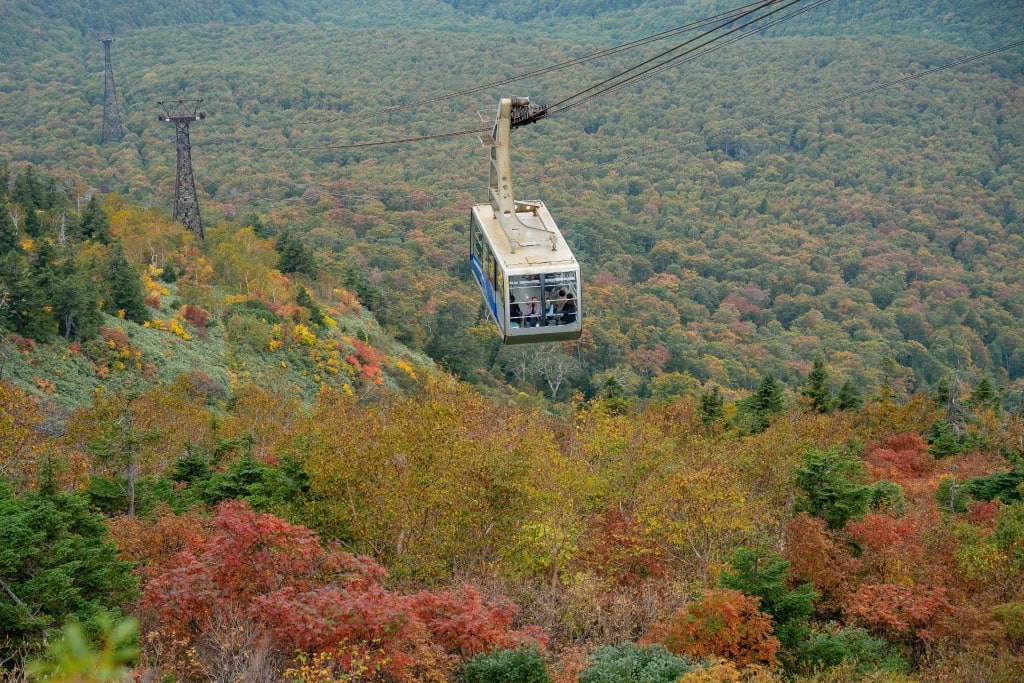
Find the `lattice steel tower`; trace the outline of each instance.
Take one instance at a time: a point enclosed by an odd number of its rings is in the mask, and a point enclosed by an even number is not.
[[[104,105],[101,144],[112,140],[119,141],[123,139],[124,135],[120,111],[117,100],[111,61],[110,49],[113,37],[104,37],[99,40],[103,44],[104,50],[105,78],[104,87]]]
[[[191,123],[205,118],[205,113],[198,110],[202,100],[184,100],[180,99],[172,102],[158,102],[164,109],[164,114],[159,116],[159,120],[174,124],[176,131],[177,155],[177,174],[175,186],[175,200],[173,216],[175,220],[179,220],[186,228],[194,232],[202,239],[204,235],[192,168],[189,127]]]

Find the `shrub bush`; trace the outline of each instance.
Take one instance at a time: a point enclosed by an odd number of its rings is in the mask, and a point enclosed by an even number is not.
[[[589,666],[581,672],[578,679],[579,683],[674,683],[681,676],[693,669],[688,660],[671,654],[666,648],[660,645],[637,646],[632,644],[626,644],[621,646],[607,646],[598,648],[591,657]]]
[[[820,631],[813,634],[798,652],[798,669],[808,673],[821,667],[830,668],[835,667],[845,662],[855,667],[860,674],[865,674],[871,671],[882,670],[892,672],[900,672],[908,670],[908,664],[896,651],[894,647],[883,639],[872,637],[864,628],[846,627],[831,631]]]
[[[468,660],[463,666],[461,672],[461,680],[465,683],[551,683],[543,657],[537,647],[522,647],[515,649],[498,650],[488,653],[481,653]]]

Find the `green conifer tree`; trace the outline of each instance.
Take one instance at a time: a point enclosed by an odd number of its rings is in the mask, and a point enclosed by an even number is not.
[[[728,559],[730,568],[722,572],[719,582],[722,587],[740,591],[746,594],[760,598],[759,610],[773,617],[775,634],[784,648],[793,650],[803,643],[810,634],[808,620],[812,613],[814,601],[819,597],[812,583],[804,583],[794,589],[789,588],[789,575],[790,563],[774,552],[762,552],[740,547]]]
[[[773,372],[769,371],[762,379],[754,396],[754,407],[759,411],[767,413],[777,413],[782,411],[784,406],[784,398],[782,386]]]
[[[25,235],[34,238],[39,238],[42,234],[42,226],[38,215],[36,209],[26,209],[22,227]]]
[[[75,620],[91,631],[105,615],[119,616],[119,605],[129,603],[135,595],[136,583],[130,572],[130,564],[120,560],[102,517],[90,511],[87,498],[80,494],[57,493],[49,495],[31,492],[16,497],[0,482],[0,576],[4,581],[3,597],[0,601],[0,662],[8,662],[58,636],[60,627],[68,620]]]
[[[761,380],[755,393],[751,396],[740,401],[737,405],[740,410],[737,416],[738,422],[741,429],[750,433],[759,433],[767,429],[770,424],[773,415],[782,412],[784,405],[784,396],[781,384],[773,372],[769,371]]]
[[[311,251],[290,231],[285,231],[276,243],[276,250],[279,254],[278,269],[283,273],[297,273],[306,275],[312,278],[316,278],[316,265]]]
[[[53,310],[58,322],[58,333],[66,339],[77,341],[92,339],[98,335],[102,322],[102,317],[99,305],[99,295],[96,280],[91,274],[78,268],[73,259],[68,258],[60,269],[56,295],[53,302]]]
[[[19,236],[18,231],[10,214],[10,207],[6,200],[0,197],[0,255],[19,248]]]
[[[161,271],[160,280],[165,283],[172,284],[176,282],[179,276],[179,273],[172,262],[168,261],[163,267]]]
[[[987,377],[983,377],[975,388],[968,399],[967,404],[972,410],[977,411],[988,409],[996,410],[999,406],[999,397],[991,381]]]
[[[848,521],[862,516],[868,511],[873,495],[873,488],[863,483],[866,479],[862,461],[833,448],[828,450],[811,449],[805,454],[801,467],[796,469],[796,483],[805,496],[797,502],[796,509],[824,520],[829,529],[835,530],[843,528]]]
[[[925,433],[925,438],[929,445],[929,452],[937,458],[941,458],[959,453],[963,450],[962,440],[956,433],[952,424],[946,420],[941,418],[934,421]]]
[[[106,264],[106,278],[110,298],[105,303],[105,310],[115,316],[119,310],[123,310],[125,319],[141,324],[150,318],[145,305],[142,281],[140,275],[128,260],[118,243],[111,251]]]
[[[9,199],[9,189],[11,177],[9,164],[7,160],[0,161],[0,199],[7,200]]]
[[[819,413],[828,413],[837,405],[829,383],[829,374],[825,366],[824,359],[821,355],[815,357],[806,383],[800,394],[808,399],[813,410]]]
[[[103,243],[109,243],[111,238],[111,230],[109,220],[101,204],[97,195],[93,195],[82,212],[79,228],[80,233],[83,239],[91,239]]]
[[[711,385],[701,393],[698,410],[701,420],[704,425],[710,425],[723,419],[725,413],[724,408],[724,401],[722,397],[720,388],[716,385]]]
[[[863,406],[864,401],[862,393],[856,385],[850,380],[846,380],[841,386],[837,396],[837,407],[841,410],[856,410]]]
[[[309,315],[310,323],[321,328],[325,323],[324,315],[319,307],[309,294],[305,287],[300,286],[296,296],[296,303],[309,311]]]
[[[4,306],[0,308],[0,317],[7,328],[25,337],[41,342],[49,342],[57,330],[57,324],[51,309],[51,301],[43,290],[38,287],[33,275],[33,271],[24,255],[19,250],[10,252],[0,257],[0,284],[5,290],[6,301]]]
[[[43,197],[44,193],[43,184],[33,166],[29,164],[15,177],[10,195],[12,203],[18,204],[28,214],[44,207]]]
[[[951,394],[951,388],[950,379],[948,376],[944,376],[937,381],[933,391],[933,399],[936,404],[942,406],[946,405],[949,402]]]

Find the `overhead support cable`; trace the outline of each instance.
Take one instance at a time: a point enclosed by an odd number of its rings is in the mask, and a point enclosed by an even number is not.
[[[749,30],[724,42],[717,44],[720,40],[760,22],[770,16],[794,6],[804,0],[790,0],[789,2],[741,25],[733,28],[683,52],[651,66],[624,80],[612,83],[616,79],[629,72],[647,64],[688,44],[709,35],[714,31],[709,31],[624,72],[547,107],[549,116],[563,112],[606,94],[617,91],[628,85],[648,79],[666,70],[694,60],[698,58],[761,32],[766,29],[791,19],[796,16],[824,4],[831,0],[816,0],[809,5],[783,16]],[[607,88],[595,91],[596,88],[610,83]],[[767,7],[779,1],[764,3],[763,7]],[[589,92],[587,97],[572,101]]]
[[[1024,46],[1024,40],[1020,40],[980,53],[956,59],[942,65],[875,85],[835,98],[789,111],[781,114],[757,117],[740,126],[735,126],[717,131],[719,134],[749,131],[759,123],[778,123],[782,120],[798,115],[820,110],[848,100],[885,89],[889,87],[911,81],[991,56],[1005,51]],[[656,152],[666,146],[662,144],[649,146],[635,154],[616,158],[606,162],[588,164],[577,169],[572,173],[577,176],[582,172],[597,167],[644,157]],[[694,134],[692,140],[701,140],[705,136]]]

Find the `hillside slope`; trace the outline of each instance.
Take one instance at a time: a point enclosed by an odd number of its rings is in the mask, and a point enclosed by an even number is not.
[[[216,237],[204,242],[156,213],[126,204],[115,195],[109,196],[99,230],[84,228],[89,220],[68,209],[68,198],[59,192],[52,208],[33,210],[38,231],[24,218],[20,227],[32,235],[0,248],[0,378],[67,408],[87,406],[102,392],[136,395],[155,386],[183,385],[212,402],[223,401],[248,384],[271,389],[307,405],[324,388],[364,397],[416,386],[437,372],[430,360],[392,341],[344,284],[311,268],[293,269],[282,255],[281,241],[258,236],[251,226],[221,225]],[[23,211],[20,192],[28,172],[17,175],[11,198],[0,194],[0,210],[14,214]],[[225,275],[240,270],[248,288],[239,291]],[[116,268],[121,253],[128,272]],[[39,186],[53,185],[43,176]]]

